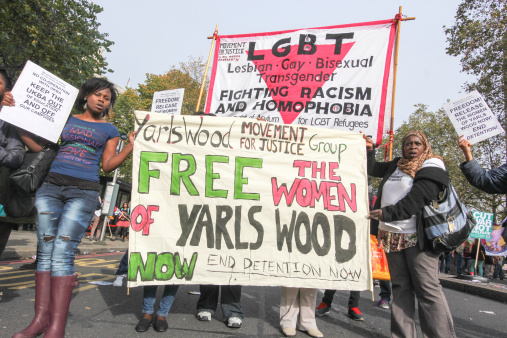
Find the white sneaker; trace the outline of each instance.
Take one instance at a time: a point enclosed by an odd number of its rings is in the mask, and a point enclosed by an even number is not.
[[[122,287],[123,281],[123,279],[127,276],[125,275],[118,275],[117,274],[116,279],[113,283],[113,286],[116,287]]]
[[[230,328],[240,328],[242,324],[242,319],[237,317],[230,317],[228,320],[227,326]]]
[[[197,319],[200,321],[211,321],[211,313],[208,311],[199,311],[197,315]]]

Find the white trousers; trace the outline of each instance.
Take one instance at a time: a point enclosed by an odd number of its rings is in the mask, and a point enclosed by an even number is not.
[[[317,289],[299,288],[294,288],[282,287],[280,307],[280,324],[282,329],[287,327],[296,328],[298,321],[298,313],[299,315],[299,330],[306,331],[317,328],[315,317],[315,310],[317,294]]]

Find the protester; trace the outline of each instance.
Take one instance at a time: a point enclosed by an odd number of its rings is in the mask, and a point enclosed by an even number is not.
[[[128,206],[127,202],[124,202],[122,207],[120,208],[120,212],[118,216],[118,220],[116,224],[117,227],[115,233],[114,238],[115,240],[117,236],[120,231],[121,238],[123,243],[124,242],[128,229],[130,225],[130,210]]]
[[[454,255],[457,256],[457,263],[456,261],[457,269],[457,277],[460,278],[461,278],[463,269],[464,269],[464,247],[464,243],[454,250]]]
[[[74,261],[76,249],[96,209],[99,186],[99,163],[102,159],[102,168],[106,173],[115,170],[133,150],[134,133],[129,134],[129,143],[116,155],[116,149],[119,139],[119,132],[117,128],[103,119],[115,103],[117,95],[114,85],[105,79],[91,78],[84,83],[78,95],[75,106],[82,114],[71,116],[63,129],[60,148],[47,176],[41,187],[37,190],[35,203],[38,213],[38,254],[39,260],[36,273],[35,316],[31,324],[24,330],[14,335],[14,337],[34,336],[43,332],[48,337],[64,337],[66,321],[73,288],[77,283],[77,275],[74,269]],[[77,156],[71,149],[82,149]],[[91,135],[87,137],[82,135],[84,130]]]
[[[503,256],[497,256],[494,258],[494,262],[495,266],[494,268],[493,279],[497,279],[495,278],[499,277],[501,281],[502,280],[505,278],[505,274],[503,270],[503,268],[505,257]]]
[[[438,279],[438,255],[430,251],[429,242],[425,235],[420,217],[423,207],[438,196],[449,183],[449,176],[441,157],[434,155],[424,133],[417,131],[411,131],[402,138],[402,156],[388,162],[376,162],[372,140],[365,136],[367,149],[368,171],[369,176],[382,178],[377,194],[378,198],[374,210],[369,213],[373,224],[380,220],[378,239],[379,245],[383,245],[388,262],[391,278],[393,298],[391,317],[391,332],[393,337],[416,337],[415,306],[417,297],[419,309],[419,319],[423,335],[429,337],[456,337],[451,314]]]
[[[483,275],[483,266],[486,256],[484,246],[480,245],[479,239],[476,239],[472,247],[471,254],[471,269],[470,267],[471,274],[474,274],[482,277]],[[477,259],[477,274],[476,271],[476,257]],[[477,253],[477,247],[479,247],[479,252],[477,256]]]
[[[305,331],[310,337],[324,337],[317,327],[315,317],[315,306],[317,294],[317,289],[305,288],[283,287],[282,288],[280,307],[280,325],[284,335],[290,337],[296,335],[296,327],[299,326],[298,330]]]
[[[465,241],[463,245],[464,245],[463,251],[464,267],[466,270],[466,272],[470,273],[471,261],[471,247],[470,242],[466,241]]]
[[[211,321],[211,317],[217,309],[219,293],[220,293],[220,302],[224,320],[229,328],[241,328],[244,317],[244,313],[240,304],[241,294],[241,285],[224,285],[220,286],[216,285],[200,285],[200,296],[197,305],[197,319],[201,321]]]
[[[9,200],[10,196],[9,177],[9,173],[10,169],[16,169],[21,165],[25,154],[25,148],[14,127],[5,121],[0,120],[0,256],[5,248],[13,228],[17,229],[18,226],[13,217],[8,216],[5,212],[4,208]],[[12,80],[7,71],[3,66],[0,70],[0,110],[5,104],[4,99],[6,92],[12,88]]]
[[[478,162],[474,158],[471,151],[471,143],[462,136],[458,137],[458,144],[460,148],[465,156],[465,162],[460,164],[460,169],[469,183],[473,186],[489,194],[507,194],[507,163],[505,163],[499,167],[494,169],[488,170],[481,168]],[[507,240],[507,227],[505,227],[502,236],[506,242]]]
[[[123,279],[127,276],[128,270],[128,251],[129,253],[128,249],[125,254],[123,256],[121,260],[118,268],[115,274],[116,278],[112,285],[115,287],[121,287],[123,284]]]
[[[490,279],[492,279],[491,270],[493,266],[493,260],[492,256],[486,255],[485,256],[483,273],[483,277]]]
[[[99,226],[98,227],[101,217],[102,201],[99,195],[98,197],[98,201],[97,208],[98,208],[94,213],[94,217],[93,222],[90,233],[90,241],[94,242],[99,240],[100,238],[101,230]]]
[[[364,321],[364,318],[358,307],[359,306],[360,292],[358,291],[350,291],[348,305],[348,314],[350,318],[359,321]],[[336,290],[325,290],[324,295],[320,304],[316,308],[314,313],[318,316],[323,316],[329,313],[331,308],[332,303]]]
[[[178,289],[180,285],[165,285],[162,297],[156,315],[154,322],[153,320],[154,306],[156,299],[157,285],[152,286],[144,286],[143,293],[143,316],[134,329],[138,332],[143,332],[147,331],[153,322],[154,329],[158,332],[164,332],[168,329],[168,325],[166,319],[168,313],[171,307]]]

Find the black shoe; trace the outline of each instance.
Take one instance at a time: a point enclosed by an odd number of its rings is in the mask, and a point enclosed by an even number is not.
[[[150,326],[152,321],[151,319],[143,318],[142,318],[134,329],[138,332],[144,332],[148,330]]]
[[[34,262],[22,265],[21,267],[20,265],[20,270],[36,270],[37,266],[37,261],[34,261]]]
[[[349,308],[348,313],[349,317],[353,319],[354,320],[359,321],[363,321],[364,319],[361,313],[357,307],[352,307],[354,308]]]
[[[165,318],[166,317],[160,317],[158,315],[154,323],[154,327],[155,331],[160,332],[165,332],[168,328],[168,324]]]

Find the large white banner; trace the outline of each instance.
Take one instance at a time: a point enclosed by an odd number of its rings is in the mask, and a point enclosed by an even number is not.
[[[360,134],[302,126],[277,124],[250,119],[203,116],[170,116],[163,114],[136,112],[137,131],[133,157],[132,213],[128,280],[130,286],[168,284],[216,284],[282,286],[351,290],[366,290],[372,287],[371,262],[370,258],[366,161],[365,142]]]
[[[55,143],[59,140],[61,133],[71,111],[78,93],[77,89],[41,67],[28,60],[23,70],[12,91],[16,103],[14,107],[6,106],[2,108],[0,115],[1,119]]]
[[[390,111],[392,98],[389,92],[392,88],[392,55],[396,26],[396,20],[380,21],[329,27],[254,34],[218,36],[214,57],[214,64],[206,106],[206,112],[222,116],[255,117],[261,116],[269,122],[313,126],[364,133],[372,138],[377,144],[381,143],[386,113]]]

